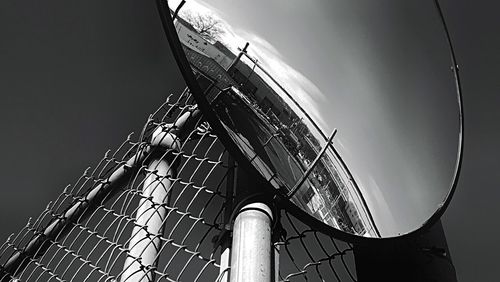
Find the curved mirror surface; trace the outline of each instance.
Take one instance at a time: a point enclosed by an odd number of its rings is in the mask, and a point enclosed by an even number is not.
[[[252,164],[271,184],[307,213],[331,227],[352,234],[367,237],[391,237],[414,231],[423,225],[446,200],[454,177],[460,133],[459,110],[449,51],[440,19],[432,1],[300,1],[188,0],[179,8],[180,1],[169,1],[179,39],[207,100],[213,107],[230,136]]]

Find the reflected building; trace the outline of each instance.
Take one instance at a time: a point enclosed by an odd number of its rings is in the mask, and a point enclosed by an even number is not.
[[[285,188],[290,191],[308,169],[321,151],[322,146],[305,122],[304,116],[300,116],[285,100],[287,95],[280,93],[280,87],[257,67],[258,63],[245,54],[237,56],[219,41],[211,42],[202,37],[190,23],[178,16],[174,23],[187,58],[208,100],[218,114],[221,121],[242,151],[261,174],[276,188]],[[373,232],[375,224],[368,219],[366,207],[360,207],[359,196],[352,187],[346,187],[350,180],[340,174],[331,157],[324,156],[317,162],[309,177],[291,199],[298,206],[314,215],[318,219],[338,229],[365,236],[377,236]]]
[[[212,59],[220,65],[223,69],[228,69],[229,67],[236,57],[231,51],[220,42],[216,41],[213,43],[200,36],[196,29],[188,22],[181,17],[177,17],[175,23],[175,27],[180,40],[184,46],[190,49],[198,52],[207,56]]]

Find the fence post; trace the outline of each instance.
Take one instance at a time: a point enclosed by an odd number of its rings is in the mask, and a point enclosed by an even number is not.
[[[165,221],[168,214],[168,210],[165,206],[168,202],[172,183],[172,179],[176,177],[175,155],[171,153],[178,150],[180,146],[177,136],[160,126],[153,134],[152,146],[162,147],[158,154],[154,155],[148,166],[147,175],[143,185],[143,189],[136,214],[136,219],[132,234],[128,244],[129,252],[125,262],[121,279],[122,282],[150,282],[154,281],[155,272],[158,260],[158,256],[162,243],[160,238],[163,234]]]
[[[272,270],[272,258],[271,233],[273,216],[271,210],[266,204],[259,202],[255,202],[246,205],[241,208],[234,222],[232,247],[230,281],[233,282],[269,282],[273,280],[274,274]]]

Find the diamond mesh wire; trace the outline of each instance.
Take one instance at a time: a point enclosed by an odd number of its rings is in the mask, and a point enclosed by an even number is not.
[[[154,268],[144,265],[137,256],[131,258],[141,264],[145,272],[154,273],[156,281],[223,281],[223,273],[227,271],[226,266],[221,265],[221,245],[218,239],[225,228],[225,207],[232,206],[233,195],[226,195],[226,183],[231,170],[228,153],[208,124],[202,120],[185,134],[178,151],[171,151],[160,154],[160,158],[171,158],[172,162],[177,164],[177,174],[173,176],[160,175],[157,170],[148,168],[147,161],[155,152],[146,150],[150,144],[154,129],[172,123],[195,106],[194,100],[188,91],[171,96],[148,119],[139,137],[135,141],[131,135],[113,152],[108,151],[99,163],[92,169],[88,168],[74,184],[70,185],[34,219],[15,235],[11,236],[0,248],[0,264],[3,268],[2,281],[123,281],[125,259],[132,256],[129,252],[129,244],[134,226],[138,226],[137,211],[146,201],[156,211],[163,209],[167,215],[163,222],[164,230],[161,234],[148,233],[149,239],[156,238],[161,242],[158,248],[158,265]],[[274,247],[279,253],[279,281],[355,281],[352,246],[319,233],[298,220],[286,211],[280,210],[281,220],[276,230]],[[158,179],[168,177],[172,184],[167,202],[158,203],[142,193],[144,181],[151,175]],[[95,194],[96,188],[104,187],[112,181],[115,171],[120,169],[134,172],[122,185],[100,198],[98,202],[90,205],[90,196]],[[70,221],[67,216],[75,206],[87,203],[83,212]],[[54,236],[44,236],[56,220],[64,225]],[[136,170],[132,170],[127,160],[136,158],[144,151],[148,155],[136,165]],[[17,256],[17,264],[9,263]],[[147,226],[139,226],[141,230],[147,230]]]
[[[354,264],[353,246],[351,244],[337,240],[312,229],[285,210],[280,210],[281,218],[280,223],[282,227],[279,238],[274,244],[274,248],[280,254],[279,269],[279,277],[278,281],[357,281]]]

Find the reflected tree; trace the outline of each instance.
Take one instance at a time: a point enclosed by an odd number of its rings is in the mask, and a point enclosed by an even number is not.
[[[220,41],[220,37],[224,32],[222,28],[222,22],[214,16],[207,14],[200,14],[194,13],[190,11],[185,11],[187,12],[182,13],[181,17],[189,23],[191,24],[194,29],[198,32],[200,36],[209,41],[215,42],[216,41]]]

